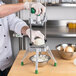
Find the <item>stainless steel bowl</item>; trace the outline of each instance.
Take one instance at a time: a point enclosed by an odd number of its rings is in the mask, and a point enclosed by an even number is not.
[[[44,57],[48,59],[43,61],[38,61],[38,66],[41,67],[47,64],[48,62],[51,58],[49,56],[45,55],[41,55],[43,54],[39,55],[39,56],[43,56],[41,57],[46,56]],[[34,55],[29,58],[35,65],[36,60],[33,60],[33,58],[36,58],[36,55]]]
[[[68,60],[76,58],[76,45],[70,44],[60,44],[56,46],[57,51],[58,49],[59,54],[63,59],[67,59]],[[64,50],[67,46],[73,46],[74,48],[74,52],[66,52],[61,49],[62,46]]]

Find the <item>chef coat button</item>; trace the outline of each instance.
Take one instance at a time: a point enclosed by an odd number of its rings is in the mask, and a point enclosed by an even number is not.
[[[3,36],[6,37],[6,35]]]
[[[7,48],[7,46],[4,47]]]
[[[1,23],[0,26],[2,26]]]
[[[20,34],[23,35],[23,33]]]
[[[8,59],[8,58],[9,57],[5,58]]]

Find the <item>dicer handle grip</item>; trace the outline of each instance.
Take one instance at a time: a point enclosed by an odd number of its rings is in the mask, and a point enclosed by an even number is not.
[[[34,8],[31,8],[31,12],[33,15],[36,11]]]
[[[35,14],[36,10],[33,8],[31,8],[31,13],[34,14]],[[40,15],[41,14],[37,15],[40,16]]]

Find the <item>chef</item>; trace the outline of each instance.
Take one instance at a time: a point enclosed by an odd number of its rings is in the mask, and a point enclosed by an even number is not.
[[[5,4],[0,0],[0,76],[7,76],[8,73],[11,65],[12,65],[13,61],[12,55],[11,42],[9,32],[9,30],[11,30],[17,33],[17,34],[21,34],[25,35],[25,34],[29,36],[30,39],[30,29],[28,25],[23,21],[17,17],[16,16],[14,13],[24,9],[29,10],[30,9],[30,5],[29,7],[30,3],[32,8],[33,7],[36,11],[35,15],[36,13],[36,15],[43,14],[44,14],[44,13],[46,9],[41,3],[29,2],[14,4]],[[41,37],[40,38],[44,39],[44,35],[39,31],[36,31],[32,30],[32,42],[34,42],[34,38],[37,36]]]

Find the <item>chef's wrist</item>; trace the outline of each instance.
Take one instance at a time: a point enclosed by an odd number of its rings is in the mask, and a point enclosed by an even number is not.
[[[29,29],[26,30],[26,35],[28,35],[30,39],[30,31],[30,29],[32,34],[33,31],[35,30],[33,30],[29,28]]]
[[[26,9],[24,7],[24,3],[17,3],[18,6],[20,10]]]
[[[21,10],[28,9],[29,3],[25,2],[26,3],[17,3],[17,5],[19,5],[21,9]]]
[[[30,2],[25,2],[24,5],[24,9],[29,9],[30,7]]]
[[[24,5],[24,9],[30,10],[28,9],[30,9],[30,5],[34,4],[32,3],[34,2],[25,2]]]
[[[26,35],[26,30],[30,29],[29,28],[29,26],[24,26],[23,28],[22,26],[21,33],[22,35]]]

